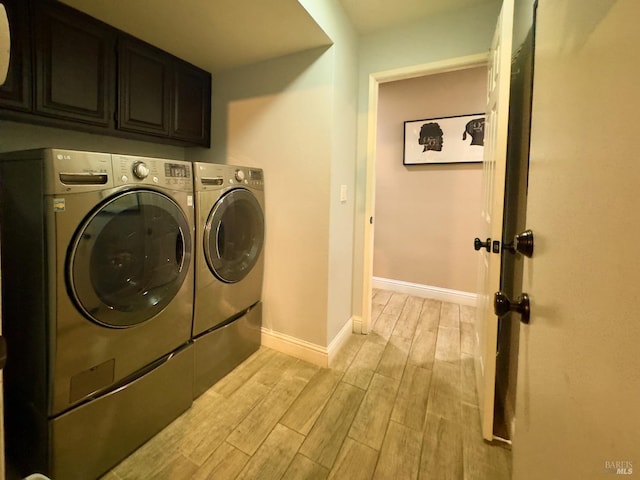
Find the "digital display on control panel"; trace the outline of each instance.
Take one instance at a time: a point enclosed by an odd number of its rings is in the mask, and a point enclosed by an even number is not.
[[[165,166],[165,176],[173,178],[190,178],[190,171],[187,165],[166,163]]]
[[[251,180],[255,180],[262,181],[263,179],[263,172],[258,170],[249,170],[249,179]]]

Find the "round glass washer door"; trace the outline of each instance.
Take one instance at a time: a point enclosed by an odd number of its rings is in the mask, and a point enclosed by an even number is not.
[[[121,328],[137,325],[151,318],[164,309],[179,291],[186,277],[191,257],[191,236],[188,223],[181,208],[170,198],[157,192],[148,190],[136,190],[122,193],[109,199],[88,216],[78,230],[70,247],[67,265],[67,276],[71,292],[76,304],[89,319],[106,326]]]
[[[262,209],[255,196],[249,191],[243,188],[238,188],[228,192],[219,199],[212,210],[206,223],[204,231],[204,250],[207,263],[214,276],[227,283],[235,283],[240,281],[248,275],[259,259],[264,243],[264,217]]]

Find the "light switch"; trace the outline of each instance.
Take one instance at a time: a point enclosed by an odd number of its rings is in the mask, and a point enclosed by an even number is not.
[[[345,203],[347,200],[347,185],[341,185],[340,188],[340,201],[341,203]]]

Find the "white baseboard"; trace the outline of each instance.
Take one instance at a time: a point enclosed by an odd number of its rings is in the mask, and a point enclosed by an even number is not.
[[[261,328],[261,337],[262,345],[327,369],[330,362],[340,350],[353,331],[353,320],[349,319],[327,348],[322,346],[265,328]]]
[[[358,316],[354,316],[353,318],[352,316],[352,324],[353,322],[352,328],[352,332],[356,334],[362,334],[363,330],[363,324],[362,317]]]
[[[279,332],[267,329],[263,327],[261,333],[261,339],[262,345],[267,347],[314,364],[323,367],[328,367],[328,352],[326,348]]]
[[[346,322],[338,333],[334,338],[329,344],[328,349],[328,365],[330,365],[332,361],[343,346],[344,344],[350,337],[354,332],[354,325],[355,321],[353,316]]]
[[[377,277],[372,277],[372,288],[387,290],[399,293],[403,293],[418,297],[425,298],[471,306],[476,306],[477,298],[477,294],[438,287],[417,284],[403,281],[388,279]]]

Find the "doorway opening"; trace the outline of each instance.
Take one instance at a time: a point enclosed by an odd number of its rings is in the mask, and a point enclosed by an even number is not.
[[[369,80],[369,87],[367,145],[365,199],[364,214],[365,222],[363,240],[363,245],[362,308],[362,322],[361,329],[362,333],[368,333],[371,327],[371,300],[374,272],[374,226],[377,176],[376,171],[378,152],[379,98],[381,84],[406,80],[469,69],[486,67],[488,62],[488,55],[484,53],[475,55],[455,58],[427,64],[375,73],[371,74]],[[397,162],[402,163],[401,157]],[[408,117],[406,120],[415,120]],[[402,249],[402,244],[397,246]]]
[[[466,124],[483,121],[485,115],[487,67],[481,66],[384,83],[379,86],[375,184],[376,221],[374,226],[373,287],[465,305],[475,305],[477,270],[477,255],[470,241],[481,227],[479,211],[482,195],[482,136],[475,143],[466,130]],[[425,128],[440,129],[441,145],[426,145],[420,133]]]
[[[446,190],[453,188],[464,188],[464,173],[477,173],[476,186],[480,191],[482,184],[482,173],[477,164],[441,165],[402,165],[403,121],[407,121],[478,113],[485,111],[486,83],[479,98],[482,106],[476,108],[438,104],[440,92],[430,92],[436,94],[433,100],[423,99],[428,105],[416,105],[418,112],[422,107],[426,114],[397,112],[386,102],[385,95],[396,97],[401,91],[416,104],[423,101],[414,94],[424,85],[439,78],[445,82],[458,74],[471,74],[474,70],[486,72],[489,55],[479,54],[403,69],[372,74],[369,81],[368,137],[366,171],[364,257],[362,312],[362,333],[368,333],[372,325],[371,301],[373,288],[390,289],[459,304],[475,304],[477,258],[472,247],[474,231],[465,232],[455,226],[455,207],[446,202]],[[421,225],[414,219],[428,213],[431,217],[431,222],[454,221],[453,226],[437,229],[432,228],[429,251],[421,251],[419,245],[407,245],[415,232],[411,228],[429,228],[429,221]],[[467,277],[468,283],[456,283],[455,271],[461,256],[449,263],[438,246],[456,244],[447,254],[466,253],[471,258],[464,260],[475,268]],[[441,269],[439,278],[435,268],[428,272],[416,272],[416,264],[425,262]],[[480,217],[480,205],[472,209],[476,218]],[[434,181],[434,185],[425,185],[427,174]],[[397,226],[398,221],[409,229],[403,230]],[[450,173],[457,174],[456,180],[447,177]],[[394,249],[402,258],[393,257]],[[433,195],[430,201],[424,190]],[[460,294],[474,292],[465,298]],[[386,131],[383,127],[386,123],[390,125]],[[420,256],[420,262],[416,262],[416,255]],[[396,105],[404,105],[401,99]],[[434,196],[442,201],[433,201]],[[392,219],[391,225],[385,219]],[[387,200],[395,197],[392,203]]]

